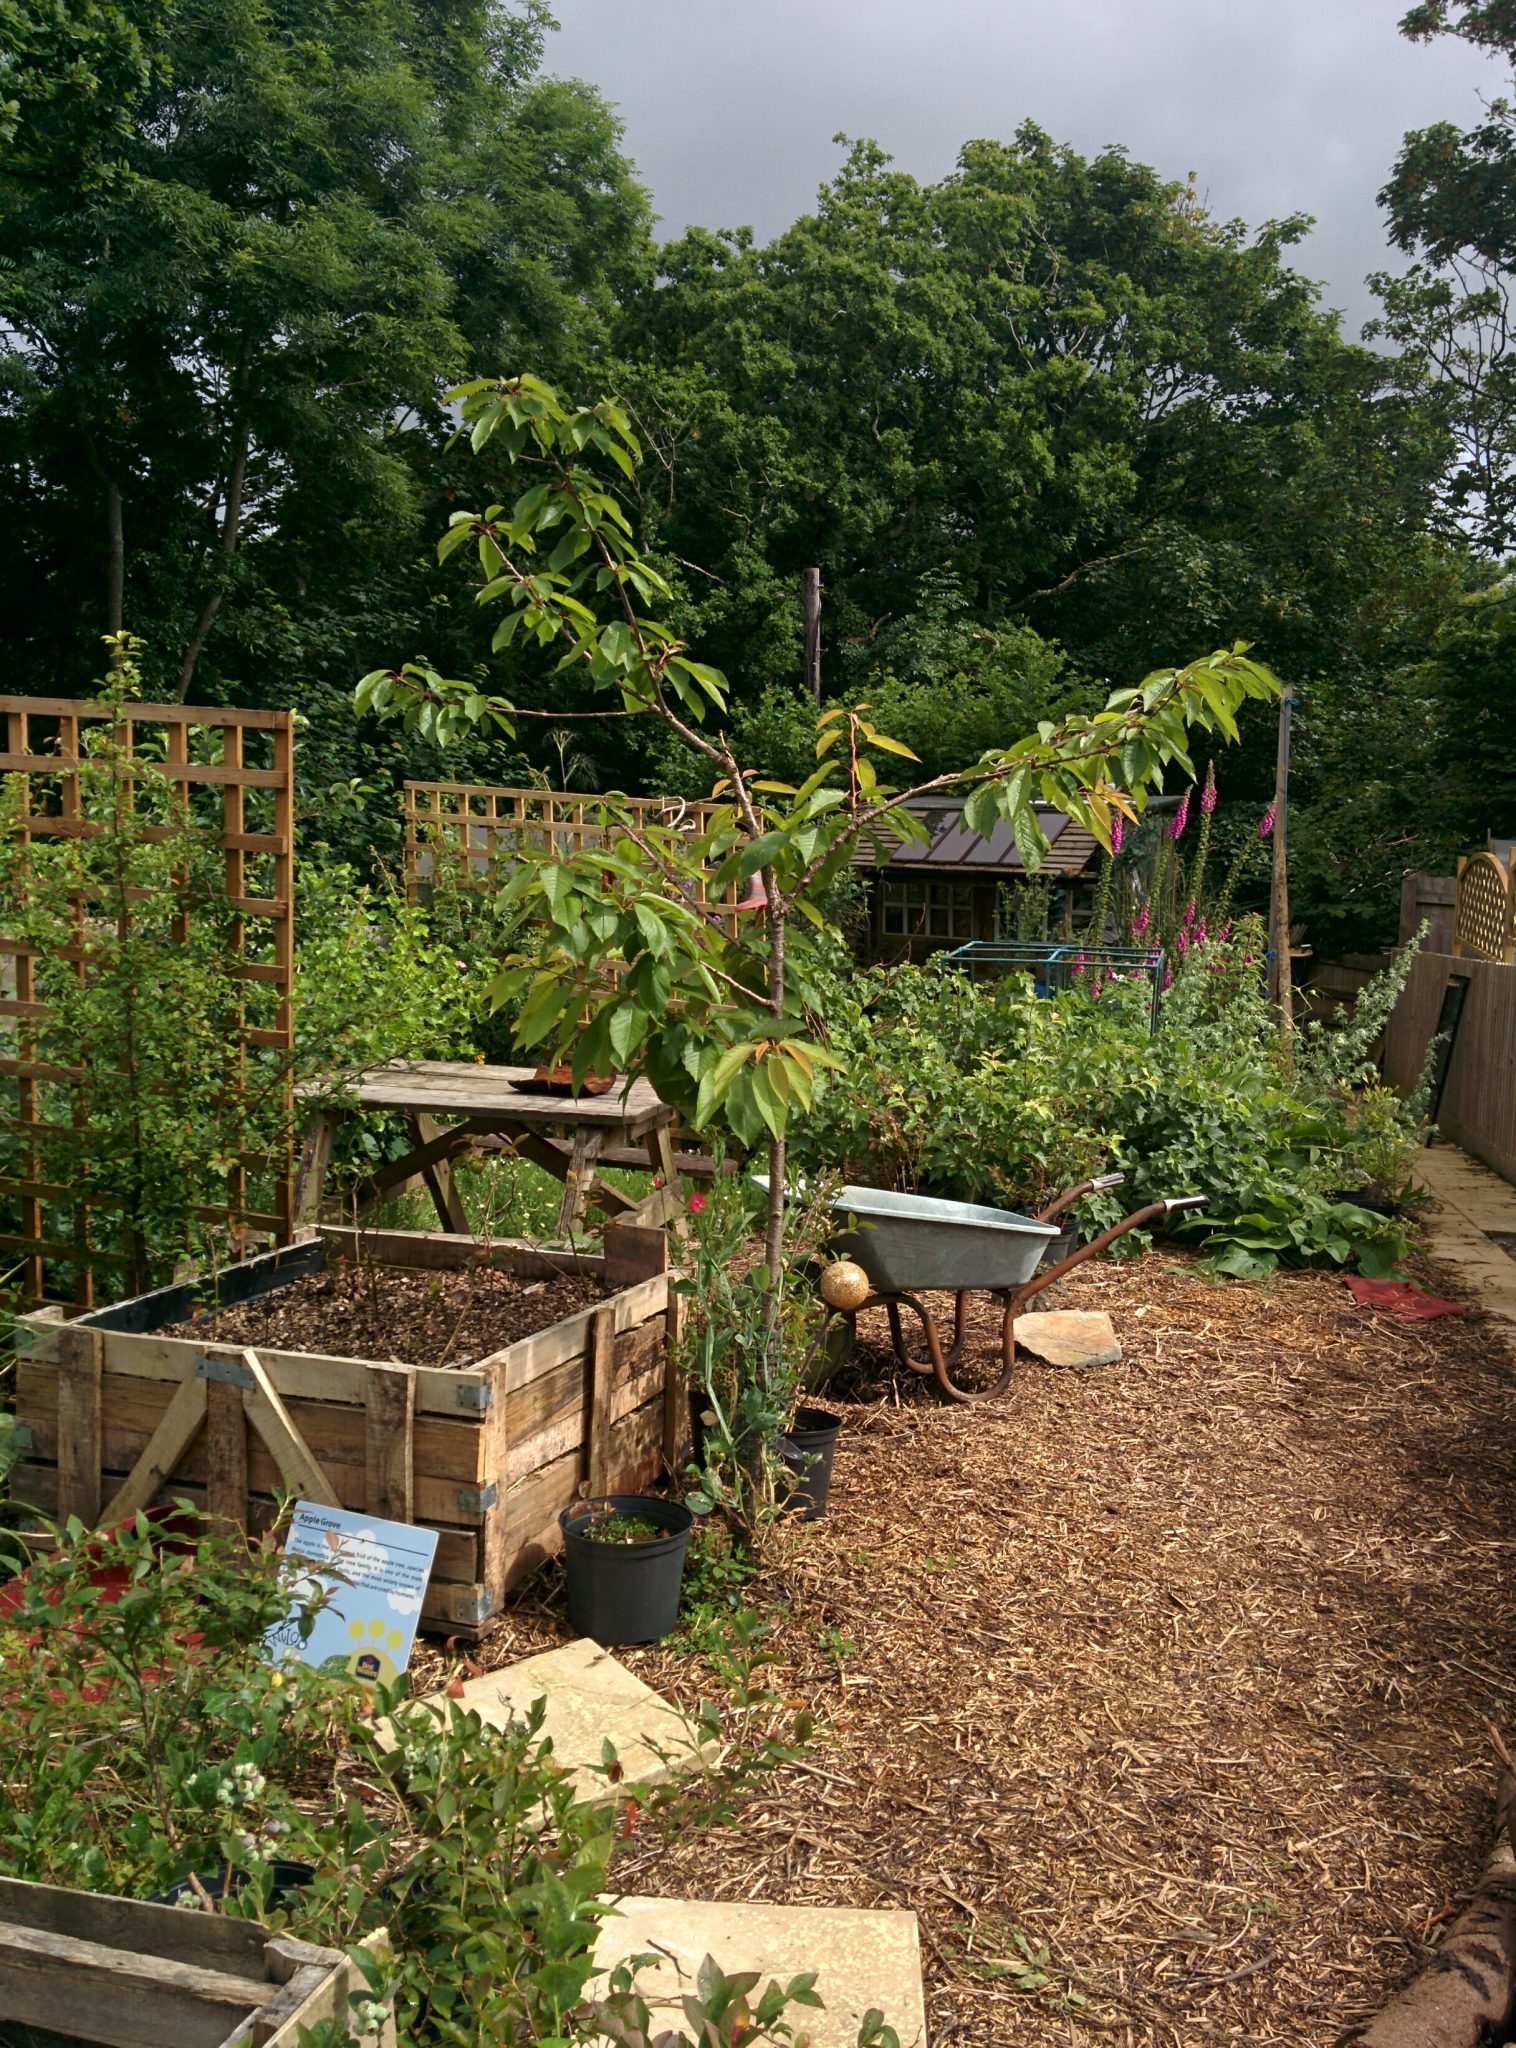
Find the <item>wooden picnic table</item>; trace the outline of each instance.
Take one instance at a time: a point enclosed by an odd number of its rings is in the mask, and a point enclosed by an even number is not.
[[[452,1180],[451,1164],[481,1137],[496,1137],[564,1183],[557,1228],[564,1237],[579,1227],[590,1205],[628,1221],[650,1224],[665,1221],[678,1201],[673,1135],[674,1112],[642,1078],[604,1094],[572,1096],[534,1086],[534,1068],[423,1060],[370,1068],[355,1079],[342,1103],[323,1102],[308,1120],[302,1143],[296,1183],[296,1220],[309,1223],[317,1216],[337,1125],[346,1116],[374,1110],[398,1111],[405,1119],[414,1140],[412,1150],[372,1172],[357,1190],[358,1206],[367,1206],[418,1175],[425,1181],[445,1231],[469,1235],[470,1223]],[[613,1148],[622,1164],[639,1153],[662,1185],[640,1202],[604,1181],[597,1169],[603,1154]]]

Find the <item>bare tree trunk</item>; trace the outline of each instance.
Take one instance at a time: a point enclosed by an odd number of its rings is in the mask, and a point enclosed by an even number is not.
[[[124,626],[124,527],[121,489],[113,478],[106,477],[104,485],[105,491],[108,552],[106,631],[113,638],[121,634]]]
[[[213,568],[218,582],[202,609],[184,655],[178,680],[177,697],[180,702],[186,701],[200,654],[224,599],[226,573],[238,542],[250,441],[250,430],[244,422],[238,434],[234,458],[227,486],[225,508],[219,536],[218,559]]]
[[[1339,2048],[1489,2048],[1508,2039],[1516,1995],[1516,1856],[1512,1850],[1511,1825],[1516,1809],[1516,1778],[1503,1770],[1497,1793],[1497,1842],[1488,1859],[1470,1904],[1451,1924],[1438,1949],[1423,1971],[1376,2017],[1344,2036]]]
[[[802,571],[802,593],[804,624],[804,664],[807,690],[816,711],[820,711],[822,703],[821,654],[821,573],[819,567],[810,567]]]

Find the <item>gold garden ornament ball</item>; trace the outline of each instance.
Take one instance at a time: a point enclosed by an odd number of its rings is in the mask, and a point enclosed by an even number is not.
[[[864,1303],[872,1288],[863,1268],[852,1260],[842,1259],[829,1264],[824,1270],[819,1281],[819,1290],[824,1301],[833,1308],[846,1311],[856,1310]]]

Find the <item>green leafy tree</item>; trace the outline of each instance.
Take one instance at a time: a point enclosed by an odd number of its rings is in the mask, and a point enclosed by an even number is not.
[[[1390,181],[1381,194],[1394,243],[1414,260],[1404,276],[1381,275],[1373,279],[1385,309],[1372,330],[1398,345],[1402,380],[1438,409],[1456,449],[1440,492],[1444,517],[1490,552],[1505,553],[1516,539],[1516,361],[1511,348],[1511,273],[1516,251],[1516,110],[1505,96],[1486,102],[1483,119],[1465,131],[1447,120],[1407,135]],[[1450,34],[1516,66],[1516,17],[1505,0],[1424,0],[1402,18],[1402,32],[1417,41]]]
[[[440,475],[441,383],[526,342],[553,363],[590,347],[612,298],[644,258],[648,210],[619,153],[614,119],[590,91],[537,77],[548,14],[538,0],[361,0],[335,9],[315,0],[133,0],[66,10],[45,0],[3,0],[11,56],[0,77],[14,139],[0,165],[0,314],[9,342],[0,364],[0,500],[12,538],[2,587],[39,688],[66,692],[104,634],[129,626],[147,643],[155,691],[182,696],[219,673],[290,700],[289,668],[303,666],[302,614],[320,621],[381,604],[414,616],[430,594],[405,568]],[[261,654],[277,658],[275,676],[237,674]]]
[[[1274,680],[1238,647],[1115,693],[1098,713],[1044,722],[1033,735],[901,791],[883,777],[906,750],[857,710],[834,706],[816,720],[813,769],[797,787],[746,772],[727,735],[728,683],[646,608],[669,600],[669,584],[641,551],[614,484],[634,477],[641,449],[619,404],[571,407],[537,377],[481,381],[457,393],[476,450],[494,443],[518,469],[515,502],[455,513],[440,554],[475,553],[483,580],[478,601],[503,606],[495,647],[532,643],[557,655],[560,671],[583,673],[603,700],[598,716],[613,727],[654,719],[708,765],[718,803],[697,831],[643,822],[608,797],[597,842],[571,854],[520,840],[504,895],[513,913],[540,923],[541,943],[506,962],[495,984],[497,998],[517,1003],[516,1039],[584,1080],[592,1070],[644,1071],[697,1129],[725,1129],[745,1148],[766,1141],[769,1165],[765,1250],[772,1315],[751,1371],[776,1376],[785,1235],[787,1127],[810,1109],[836,1056],[825,1046],[817,972],[835,940],[821,905],[866,835],[921,836],[905,803],[932,790],[960,789],[974,830],[1009,822],[1028,868],[1047,847],[1034,805],[1050,802],[1109,843],[1113,817],[1134,815],[1167,768],[1193,775],[1185,740],[1191,723],[1235,737],[1240,706],[1276,694]],[[484,723],[512,731],[523,710],[472,681],[449,680],[424,662],[370,672],[358,687],[358,708],[399,717],[441,741]],[[763,903],[749,923],[724,917],[705,898],[761,877]]]

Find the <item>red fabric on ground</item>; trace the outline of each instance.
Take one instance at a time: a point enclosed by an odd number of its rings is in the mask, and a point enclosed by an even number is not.
[[[1410,1283],[1351,1276],[1345,1282],[1360,1306],[1382,1308],[1408,1319],[1427,1320],[1449,1315],[1466,1315],[1469,1307],[1424,1292]]]

